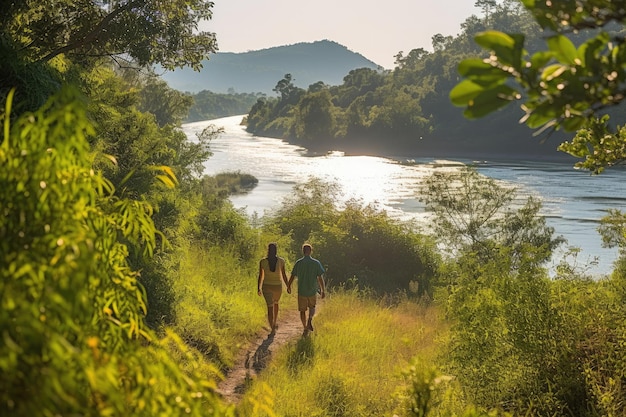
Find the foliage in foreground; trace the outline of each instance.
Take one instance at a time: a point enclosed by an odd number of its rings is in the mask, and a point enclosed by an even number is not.
[[[572,274],[550,279],[540,270],[507,271],[503,266],[507,263],[506,255],[502,252],[488,264],[478,264],[469,258],[462,259],[456,267],[457,281],[449,296],[447,314],[452,323],[449,347],[442,363],[443,370],[457,378],[463,388],[464,400],[485,408],[496,408],[510,411],[516,415],[553,416],[573,415],[582,416],[623,416],[625,392],[620,381],[626,372],[624,351],[621,346],[626,338],[626,329],[624,325],[624,273],[618,270],[611,277],[597,281]]]
[[[180,356],[197,363],[198,359],[172,332],[160,342],[144,323],[145,295],[127,261],[128,246],[143,247],[149,256],[156,250],[155,230],[149,204],[113,197],[113,185],[93,170],[87,137],[93,133],[79,99],[66,91],[37,112],[19,117],[13,124],[9,123],[10,99],[4,117],[4,138],[0,148],[0,161],[5,168],[0,173],[0,198],[4,213],[0,218],[1,272],[0,327],[4,330],[0,345],[0,369],[3,376],[0,389],[0,410],[11,415],[145,415],[218,415],[226,413],[212,392],[215,383],[206,378],[206,369],[196,367],[184,374],[165,348],[178,350]]]
[[[0,41],[14,44],[15,50],[19,52],[19,60],[27,62],[47,62],[62,54],[86,67],[101,57],[110,57],[125,62],[130,59],[143,67],[157,63],[168,69],[187,65],[199,70],[202,59],[217,49],[215,33],[197,30],[199,23],[212,17],[213,2],[202,0],[172,0],[162,1],[148,0],[140,1],[122,0],[114,2],[104,1],[85,1],[78,5],[72,1],[40,0],[35,3],[28,0],[17,0],[0,4]]]
[[[470,118],[480,118],[512,103],[519,102],[525,114],[521,121],[533,129],[563,130],[577,133],[574,139],[561,145],[560,149],[582,159],[576,166],[596,172],[624,161],[626,157],[623,145],[625,133],[622,126],[613,127],[609,123],[610,109],[623,102],[626,92],[623,81],[626,76],[626,42],[620,32],[626,20],[623,2],[599,1],[538,2],[534,0],[521,0],[544,33],[543,45],[535,51],[528,51],[527,39],[534,37],[534,32],[524,31],[520,33],[509,30],[503,32],[495,30],[478,33],[474,42],[490,53],[490,58],[474,57],[464,60],[459,66],[459,73],[465,78],[449,93],[453,103],[465,108],[464,114]],[[573,32],[587,35],[584,41],[578,44],[569,39]],[[623,118],[624,113],[615,113]]]
[[[459,328],[474,328],[465,337],[459,332],[456,352],[461,354],[455,362],[460,370],[473,371],[461,359],[475,356],[480,351],[492,366],[484,367],[481,381],[492,379],[491,383],[477,384],[475,378],[467,383],[478,402],[496,402],[502,406],[539,415],[616,416],[625,414],[626,393],[623,388],[626,358],[623,349],[626,332],[624,324],[624,214],[615,209],[604,219],[600,230],[606,244],[620,246],[622,253],[610,278],[593,281],[572,272],[571,268],[561,268],[557,280],[549,281],[539,275],[522,271],[518,274],[505,274],[490,264],[489,274],[480,274],[472,292],[460,291],[467,296],[453,311],[459,320]],[[479,118],[513,102],[520,102],[526,114],[522,121],[531,128],[577,132],[574,140],[561,144],[560,149],[582,159],[576,166],[598,173],[625,160],[623,127],[609,125],[610,109],[623,103],[626,41],[618,33],[626,19],[622,2],[599,1],[545,2],[521,0],[547,35],[543,46],[531,53],[526,49],[527,34],[489,31],[477,35],[474,41],[490,53],[489,59],[471,58],[460,63],[459,72],[464,78],[451,92],[450,97],[455,104],[465,108],[466,117]],[[568,38],[572,32],[586,33],[589,37],[577,45]],[[534,329],[527,329],[520,317],[527,316]],[[491,352],[486,352],[479,343],[490,340]],[[499,392],[488,393],[489,387],[512,387]],[[501,370],[497,368],[513,357],[517,360]],[[481,280],[486,276],[494,278],[490,285]]]

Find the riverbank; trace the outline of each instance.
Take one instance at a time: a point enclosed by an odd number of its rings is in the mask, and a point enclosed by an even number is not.
[[[313,153],[300,146],[291,144],[283,140],[251,135],[241,124],[242,116],[226,118],[184,125],[184,129],[191,138],[210,123],[224,127],[224,133],[211,142],[212,156],[205,166],[205,174],[210,175],[227,171],[241,171],[255,176],[260,182],[251,192],[230,197],[231,203],[251,216],[263,214],[280,206],[283,199],[291,194],[294,184],[305,183],[311,175],[337,184],[343,191],[338,205],[352,197],[371,204],[395,218],[421,222],[428,216],[419,200],[422,180],[436,169],[435,157],[421,158],[409,155],[368,156],[339,152],[325,152]],[[597,257],[600,261],[589,269],[595,275],[610,272],[618,250],[604,248],[596,230],[600,219],[612,208],[626,208],[626,186],[622,170],[608,170],[600,176],[593,176],[586,172],[573,169],[571,161],[563,163],[548,161],[475,158],[462,159],[444,158],[449,161],[467,163],[480,162],[477,166],[480,173],[517,187],[523,197],[532,196],[541,199],[543,206],[542,213],[558,235],[563,235],[571,245],[582,249],[578,261],[593,261]]]

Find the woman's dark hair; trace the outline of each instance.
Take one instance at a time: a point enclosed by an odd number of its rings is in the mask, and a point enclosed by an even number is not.
[[[277,247],[276,243],[270,243],[268,246],[267,258],[269,262],[269,266],[271,271],[274,272],[276,271],[277,259],[278,261],[277,254]]]

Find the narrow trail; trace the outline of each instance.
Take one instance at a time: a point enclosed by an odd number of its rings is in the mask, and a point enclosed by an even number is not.
[[[269,329],[265,328],[256,340],[240,352],[231,370],[225,375],[225,379],[218,384],[218,391],[226,401],[235,404],[239,402],[248,386],[248,382],[256,377],[267,365],[271,359],[272,352],[279,349],[290,341],[295,340],[303,335],[303,330],[299,312],[293,309],[280,309],[278,320],[278,328],[274,334],[270,334]]]

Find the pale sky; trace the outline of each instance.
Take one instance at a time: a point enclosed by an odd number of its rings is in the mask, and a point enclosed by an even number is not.
[[[387,69],[394,68],[394,56],[401,50],[405,55],[413,49],[420,48],[432,51],[431,37],[436,34],[456,36],[461,31],[460,24],[473,14],[480,15],[481,11],[473,5],[476,0],[272,0],[215,0],[213,19],[200,25],[201,30],[216,32],[219,52],[243,52],[303,42],[312,42],[327,39],[338,43]]]

